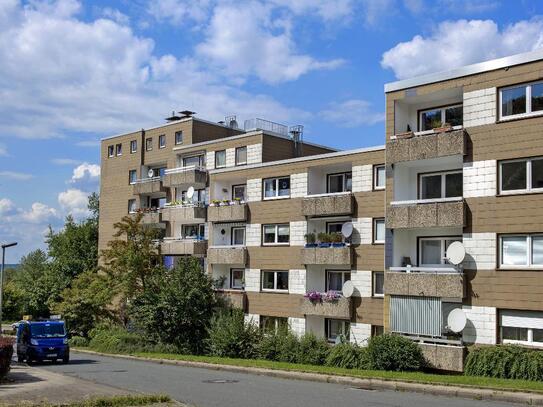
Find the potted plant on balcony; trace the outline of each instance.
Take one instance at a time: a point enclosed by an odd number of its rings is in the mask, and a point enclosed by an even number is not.
[[[313,303],[320,302],[322,298],[320,292],[313,290],[311,291],[309,291],[303,296]]]
[[[234,204],[240,204],[241,202],[241,198],[237,197],[235,197],[232,202]]]
[[[414,133],[411,129],[410,125],[407,125],[407,129],[406,132],[400,133],[393,135],[398,139],[407,139],[413,137]]]
[[[329,234],[324,232],[320,232],[317,236],[319,243],[319,247],[330,247],[331,239],[330,235]]]
[[[334,302],[338,300],[342,297],[342,294],[340,292],[333,290],[331,290],[327,292],[322,296],[322,300],[325,302]]]
[[[305,248],[317,247],[315,233],[308,233],[304,235],[306,242]]]
[[[343,238],[342,234],[338,232],[335,232],[331,234],[331,238],[332,246],[335,247],[341,247],[345,246],[345,243],[343,242]]]
[[[452,129],[452,127],[450,123],[444,123],[438,127],[433,128],[433,131],[436,133],[441,133],[449,131],[453,130]]]
[[[210,204],[210,206],[214,207],[219,206],[220,202],[219,200],[215,199],[213,199]]]
[[[229,206],[230,204],[230,200],[228,199],[224,199],[220,202],[220,206]]]

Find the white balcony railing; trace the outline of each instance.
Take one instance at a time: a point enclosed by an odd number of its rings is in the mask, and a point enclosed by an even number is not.
[[[439,203],[452,202],[458,202],[463,200],[462,196],[458,197],[437,198],[427,199],[404,200],[400,201],[392,201],[390,204],[394,206],[408,205],[421,204]]]
[[[342,191],[344,192],[329,193],[309,194],[304,197],[309,198],[328,197],[337,196],[341,196],[348,195],[352,194],[352,191]]]
[[[418,273],[441,274],[457,274],[462,272],[461,268],[447,265],[439,266],[441,265],[437,265],[432,267],[427,266],[419,267],[414,266],[398,267],[391,267],[388,269],[392,272]]]
[[[146,183],[150,182],[159,181],[161,180],[161,176],[156,176],[154,177],[144,178],[135,180],[133,183],[134,184],[139,184]]]
[[[202,166],[192,165],[191,166],[181,167],[174,168],[165,170],[165,174],[173,174],[186,172],[191,171],[201,171],[205,172],[206,168]]]

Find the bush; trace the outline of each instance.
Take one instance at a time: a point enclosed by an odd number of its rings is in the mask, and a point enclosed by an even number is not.
[[[298,359],[299,349],[299,340],[297,336],[290,331],[286,326],[273,333],[267,333],[263,335],[258,347],[258,356],[262,359],[284,362],[296,363]]]
[[[425,363],[421,348],[414,342],[403,336],[388,334],[372,337],[369,341],[367,346],[369,369],[379,370],[402,371],[414,371],[419,370],[424,367]]]
[[[87,338],[79,336],[73,336],[69,341],[69,345],[75,347],[86,347],[89,345],[89,341]]]
[[[470,351],[466,360],[465,370],[465,374],[471,376],[480,376],[515,379],[532,380],[536,381],[543,380],[543,352],[535,350],[528,349],[513,345],[500,345],[496,346],[478,347]]]
[[[367,358],[366,355],[367,349],[348,342],[342,342],[332,347],[329,352],[325,362],[329,366],[350,369],[367,369],[366,362]]]
[[[319,339],[312,333],[305,333],[299,340],[297,363],[317,365],[322,365],[325,363],[328,353],[330,350],[330,346],[325,338]]]
[[[246,323],[243,311],[237,310],[227,310],[217,313],[212,320],[209,332],[209,337],[207,341],[210,354],[216,356],[238,358],[253,358],[256,354],[256,347],[260,339],[260,331],[258,327],[252,323]]]
[[[0,379],[3,379],[8,373],[10,369],[10,366],[13,353],[13,349],[14,339],[5,337],[0,337]]]

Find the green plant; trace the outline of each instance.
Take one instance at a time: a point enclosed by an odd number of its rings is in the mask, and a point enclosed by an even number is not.
[[[308,233],[304,235],[306,242],[306,243],[311,244],[315,244],[316,242],[316,238],[315,233]]]
[[[315,365],[322,365],[325,363],[328,353],[330,350],[330,346],[324,338],[319,339],[312,333],[306,333],[299,338],[298,353],[296,359],[296,363]]]
[[[260,358],[274,361],[295,363],[296,362],[299,350],[299,341],[297,336],[288,329],[288,327],[281,327],[274,332],[264,334],[258,348],[258,354]]]
[[[258,326],[252,323],[246,323],[243,311],[238,309],[232,310],[224,310],[215,315],[212,320],[207,341],[209,352],[212,356],[217,356],[237,358],[253,358],[256,354],[256,348],[260,340],[261,334]]]
[[[218,277],[213,279],[212,282],[213,288],[217,290],[223,288],[226,280],[227,279],[226,276],[220,276]]]
[[[425,363],[421,348],[414,342],[403,336],[388,334],[372,337],[367,346],[369,362],[369,368],[377,370],[408,371],[414,371],[419,370],[424,367]]]
[[[330,239],[332,243],[342,243],[343,239],[343,237],[341,233],[335,232],[330,234]]]
[[[365,369],[364,362],[366,358],[364,354],[367,350],[355,344],[347,342],[343,342],[331,347],[325,362],[327,366],[350,369]]]
[[[13,353],[13,349],[14,341],[12,338],[4,337],[0,337],[0,379],[2,379],[6,376],[10,369],[11,361]]]
[[[69,341],[70,346],[77,347],[86,347],[89,345],[89,341],[87,338],[80,336],[73,336]]]
[[[330,243],[331,241],[331,239],[330,234],[323,232],[319,232],[317,236],[319,242],[322,243]]]

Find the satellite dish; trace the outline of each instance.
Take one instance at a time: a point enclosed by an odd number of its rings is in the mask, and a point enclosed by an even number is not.
[[[194,196],[195,190],[193,186],[190,186],[188,189],[186,194],[189,199],[193,199],[191,198]]]
[[[351,222],[347,222],[343,224],[341,230],[342,235],[346,238],[348,238],[352,235],[353,231],[353,225]]]
[[[343,285],[342,289],[342,293],[344,297],[349,298],[353,295],[354,291],[354,286],[352,282],[353,281],[347,280]]]
[[[149,169],[148,173],[148,177],[151,178],[154,176],[154,171],[153,169]]]
[[[449,262],[455,265],[459,265],[464,260],[466,253],[464,245],[460,242],[454,242],[449,245],[449,246],[447,250],[446,256]]]
[[[459,333],[465,328],[467,321],[466,316],[462,309],[456,308],[451,311],[448,315],[447,320],[447,326],[452,332]]]

